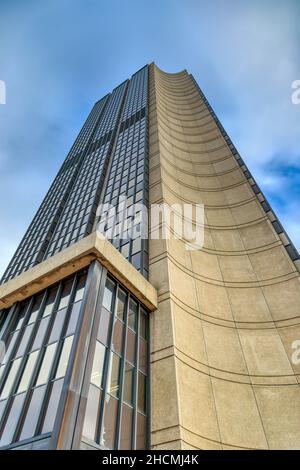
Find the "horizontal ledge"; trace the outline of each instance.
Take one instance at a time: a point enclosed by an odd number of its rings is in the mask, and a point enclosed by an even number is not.
[[[157,310],[157,294],[156,290],[116,248],[98,232],[93,232],[92,234],[58,253],[4,284],[0,286],[0,309],[5,309],[10,307],[16,302],[21,301],[35,294],[70,275],[87,266],[94,260],[98,260],[107,270],[111,274],[139,300],[145,307],[151,311]]]

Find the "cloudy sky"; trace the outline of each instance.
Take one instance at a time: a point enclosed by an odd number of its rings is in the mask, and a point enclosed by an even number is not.
[[[0,0],[0,79],[5,81],[7,89],[7,104],[0,107],[0,274],[3,272],[94,102],[145,64],[154,60],[164,71],[175,72],[185,68],[193,74],[286,228],[296,246],[300,249],[300,105],[291,104],[291,83],[300,78],[300,2],[295,0],[44,0]]]

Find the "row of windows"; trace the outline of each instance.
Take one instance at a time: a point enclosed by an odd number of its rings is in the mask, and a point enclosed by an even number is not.
[[[1,312],[0,322],[5,319],[5,331],[3,337],[6,347],[6,353],[0,366],[0,447],[32,440],[36,436],[50,434],[53,429],[78,321],[86,284],[86,272],[81,272],[12,308],[10,312]],[[148,372],[149,357],[148,344],[149,336],[148,313],[125,289],[111,278],[107,278],[102,305],[96,312],[97,324],[95,325],[97,333],[89,347],[94,348],[91,369],[86,371],[89,375],[90,382],[83,427],[83,440],[107,448],[134,449],[147,447],[148,383]]]
[[[68,155],[65,163],[69,161],[73,156],[78,154],[84,150],[87,144],[102,113],[106,104],[109,99],[109,94],[97,102],[94,106],[89,116],[81,130],[72,147]],[[64,164],[62,168],[63,169],[65,164]]]
[[[3,278],[3,283],[19,274],[25,270],[35,265],[37,261],[41,261],[38,257],[41,252],[43,245],[47,242],[47,238],[51,236],[52,225],[59,216],[64,204],[66,197],[74,182],[80,159],[75,160],[73,165],[66,168],[66,163],[72,158],[76,157],[87,145],[96,124],[103,110],[107,100],[106,96],[95,105],[78,136],[67,157],[45,198],[16,252]]]
[[[50,243],[45,257],[49,257],[86,236],[92,230],[96,209],[95,205],[99,200],[101,188],[103,183],[105,163],[108,157],[111,146],[111,140],[114,134],[111,131],[115,128],[117,119],[123,99],[126,84],[125,83],[114,90],[110,98],[107,106],[92,139],[91,147],[82,164],[70,196],[64,209],[64,212],[61,218]],[[102,144],[93,151],[91,149],[96,147],[92,144],[100,140]],[[102,140],[103,136],[107,136],[107,140]]]
[[[93,137],[92,142],[95,142],[104,135],[109,132],[114,130],[117,124],[117,121],[121,107],[124,95],[128,82],[126,81],[113,90],[108,104],[104,114],[98,127]]]
[[[77,324],[86,281],[86,274],[82,273],[34,297],[28,302],[22,304],[11,316],[10,324],[4,337],[6,352],[0,367],[0,445],[4,446],[42,434],[51,432],[53,427],[57,408]]]
[[[59,216],[59,210],[62,210],[63,199],[66,199],[67,189],[71,187],[74,180],[75,172],[79,163],[79,159],[76,164],[65,171],[65,163],[62,167],[52,185],[39,210],[12,260],[8,269],[2,281],[8,280],[36,264],[40,252],[54,218]],[[75,155],[75,153],[87,146],[89,139],[106,103],[107,97],[105,97],[95,105],[66,159],[66,162]]]
[[[83,432],[83,439],[87,442],[91,441],[105,448],[112,449],[141,449],[146,447],[148,398],[147,393],[148,355],[148,319],[147,312],[117,284],[112,279],[108,278],[105,289],[103,303],[98,330],[86,410]]]
[[[111,176],[114,172],[114,182],[109,178],[106,194],[111,193],[110,203],[115,204],[120,194],[134,197],[134,202],[148,203],[148,162],[146,157],[148,153],[146,110],[148,95],[148,66],[135,74],[130,81],[125,82],[115,89],[111,95],[105,97],[95,105],[69,153],[10,264],[3,279],[5,282],[87,235],[92,229],[108,163],[108,159],[121,111],[123,123],[127,123],[120,133],[115,153],[118,157],[112,159]],[[148,268],[142,261],[141,272],[146,275]],[[122,105],[127,87],[128,91],[123,110]],[[101,142],[105,136],[110,136],[108,142]],[[136,259],[135,265],[139,266]]]
[[[118,203],[121,196],[126,197],[127,209],[129,216],[123,223],[119,224],[115,217],[108,218],[105,213],[100,214],[98,219],[100,231],[109,235],[112,243],[146,278],[148,274],[148,242],[140,237],[132,241],[127,232],[128,228],[137,229],[147,237],[148,231],[148,221],[147,217],[135,218],[133,224],[131,221],[133,205],[139,203],[148,206],[148,151],[147,128],[147,120],[146,116],[125,129],[119,135],[116,146],[115,152],[113,156],[103,201],[115,207],[119,211]],[[112,227],[114,227],[114,233],[112,233]]]
[[[148,65],[133,75],[133,76],[130,82],[127,101],[126,101],[123,114],[122,119],[125,120],[146,106],[148,101]]]
[[[101,183],[101,177],[105,159],[107,155],[109,147],[109,143],[106,144],[95,152],[88,155],[85,160],[80,171],[71,195],[66,205],[63,216],[62,216],[49,246],[47,256],[48,257],[81,238],[86,235],[88,224],[91,216],[92,206],[95,200],[99,198],[99,180]]]

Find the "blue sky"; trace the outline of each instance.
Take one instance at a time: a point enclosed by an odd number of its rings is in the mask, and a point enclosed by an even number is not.
[[[175,72],[185,68],[193,74],[296,245],[300,250],[300,221],[299,217],[300,197],[300,105],[293,105],[291,99],[291,82],[300,78],[300,2],[296,0],[110,0],[25,0],[0,0],[0,79],[7,83],[7,105],[0,105],[0,273],[3,272],[94,102],[145,64],[155,61],[159,67],[169,72]]]

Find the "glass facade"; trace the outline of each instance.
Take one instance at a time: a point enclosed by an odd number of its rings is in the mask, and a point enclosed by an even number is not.
[[[103,183],[104,176],[115,133],[115,129],[127,83],[125,82],[113,91],[111,96],[97,128],[92,138],[84,159],[79,170],[78,175],[57,226],[54,234],[48,246],[46,257],[49,257],[86,236],[91,233]]]
[[[62,425],[57,418],[59,404],[63,401],[62,390],[71,387],[66,376],[69,365],[74,368],[71,358],[71,352],[75,354],[79,344],[83,319],[86,314],[85,298],[88,294],[88,272],[82,271],[51,287],[7,311],[1,311],[1,319],[8,319],[1,338],[5,345],[5,354],[0,365],[0,447],[18,447],[35,440],[50,437],[56,426]],[[126,290],[115,281],[108,277],[103,288],[103,300],[96,312],[97,331],[93,337],[88,338],[90,354],[79,366],[84,370],[88,399],[83,408],[79,420],[75,425],[83,428],[81,440],[92,447],[115,449],[145,448],[147,441],[148,388],[148,313]],[[97,298],[102,293],[98,290],[92,294]]]
[[[128,196],[130,205],[136,202],[148,205],[148,152],[147,129],[148,101],[148,66],[146,66],[124,82],[95,104],[87,120],[79,134],[59,172],[17,250],[2,279],[2,283],[6,282],[86,236],[96,229],[99,219],[98,206],[103,201],[117,204],[119,196]],[[140,272],[147,277],[148,273],[148,249],[147,242],[141,239],[137,241],[133,240],[127,242],[115,241],[115,245]],[[143,217],[142,223],[147,231],[147,220]]]
[[[72,345],[83,297],[86,278],[86,273],[82,272],[54,286],[22,303],[17,308],[11,307],[14,311],[7,313],[9,322],[1,340],[5,342],[6,352],[0,367],[0,446],[7,446],[13,443],[26,440],[52,431]]]
[[[147,278],[148,274],[148,220],[147,211],[149,204],[149,188],[148,135],[147,115],[148,111],[147,103],[148,91],[148,68],[144,68],[133,76],[130,83],[122,117],[120,129],[114,153],[112,157],[103,199],[103,202],[117,207],[120,197],[126,197],[127,217],[119,223],[115,214],[108,218],[104,217],[105,222],[101,223],[101,212],[96,220],[100,223],[100,230],[104,233],[110,231],[113,235],[111,240],[115,247]],[[130,231],[138,236],[127,236],[125,231]],[[132,210],[135,204],[135,211]]]
[[[47,247],[54,234],[56,226],[78,174],[80,166],[85,156],[85,151],[88,147],[92,135],[100,120],[108,100],[107,96],[95,104],[88,118],[73,145],[67,157],[50,188],[45,198],[27,231],[9,265],[3,277],[2,282],[6,282],[35,265],[39,262],[43,260]]]
[[[148,315],[144,308],[117,283],[109,277],[106,283],[95,347],[92,369],[82,435],[82,440],[92,447],[111,449],[145,449],[147,445],[147,418],[149,402],[148,397]]]

